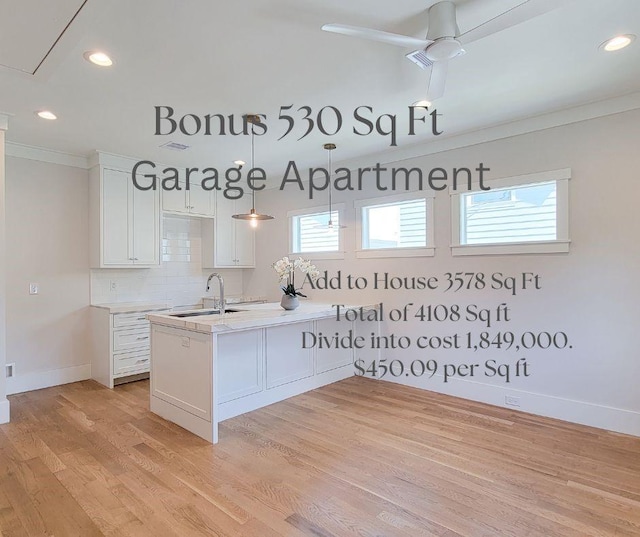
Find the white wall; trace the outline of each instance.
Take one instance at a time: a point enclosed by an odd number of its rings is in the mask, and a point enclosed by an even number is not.
[[[218,293],[216,284],[209,293],[205,293],[207,277],[213,270],[202,268],[202,219],[167,215],[163,219],[162,265],[148,269],[95,269],[91,271],[91,300],[92,304],[119,302],[136,302],[143,301],[164,302],[176,306],[187,306],[199,303],[204,295],[211,296]],[[225,282],[226,297],[241,296],[243,292],[243,270],[215,270],[222,274]],[[115,289],[110,288],[113,282]]]
[[[6,359],[6,248],[5,235],[6,221],[5,198],[5,141],[6,117],[0,115],[0,423],[4,423],[9,421],[9,403],[6,398],[6,384],[4,372]]]
[[[88,171],[78,168],[17,158],[7,157],[7,184],[7,362],[15,364],[15,376],[7,381],[8,392],[12,393],[81,378],[89,378],[90,371],[88,311],[89,301],[88,223]],[[29,295],[29,285],[33,282],[39,285],[39,295]]]
[[[510,385],[484,377],[443,383],[442,378],[398,378],[399,382],[503,406],[507,393],[521,397],[521,410],[640,435],[640,364],[636,334],[640,325],[640,264],[638,200],[640,196],[638,134],[640,111],[636,110],[396,163],[396,166],[444,167],[475,166],[481,162],[491,168],[490,179],[571,167],[574,176],[570,182],[570,233],[572,242],[570,254],[451,257],[450,206],[448,193],[438,193],[435,202],[435,258],[381,259],[357,259],[353,253],[356,246],[353,201],[383,194],[374,190],[358,193],[335,193],[335,201],[347,204],[346,257],[343,261],[317,260],[319,268],[370,277],[375,272],[389,272],[395,275],[441,275],[450,271],[502,272],[509,275],[532,271],[541,274],[544,289],[511,297],[507,292],[469,293],[456,296],[440,292],[328,291],[310,292],[310,298],[322,302],[367,303],[382,301],[391,308],[408,302],[495,306],[504,301],[512,307],[513,321],[500,328],[515,331],[567,331],[575,348],[569,351],[529,351],[522,353],[487,352],[474,356],[465,351],[385,351],[383,357],[401,359],[407,364],[417,358],[433,358],[442,363],[484,362],[488,358],[512,362],[525,355],[532,367],[532,377],[514,380]],[[258,233],[257,248],[258,269],[245,275],[245,291],[250,295],[268,290],[271,299],[279,298],[278,284],[269,264],[288,252],[287,210],[320,205],[289,187],[285,195],[275,189],[260,194],[261,209],[276,216],[276,221],[264,223]],[[479,329],[477,324],[431,326],[414,321],[392,327],[396,333],[414,336],[425,334],[446,334]]]

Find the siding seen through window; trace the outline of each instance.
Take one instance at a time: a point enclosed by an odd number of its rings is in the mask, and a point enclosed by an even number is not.
[[[470,245],[477,244],[490,244],[524,242],[553,241],[557,239],[557,181],[547,182],[493,190],[481,193],[468,193],[460,196],[460,222],[461,228],[460,244]]]
[[[367,206],[362,207],[362,249],[415,248],[422,248],[427,247],[426,200],[422,198],[407,201]]]
[[[339,228],[340,224],[339,217],[339,211],[332,211],[330,219],[329,211],[319,213],[296,216],[292,217],[292,239],[293,253],[331,252],[335,252],[339,251]],[[329,228],[329,220],[331,220],[333,227]]]

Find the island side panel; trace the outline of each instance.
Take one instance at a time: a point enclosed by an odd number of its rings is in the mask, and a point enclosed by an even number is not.
[[[213,347],[211,334],[207,334],[152,324],[151,335],[152,354],[151,369],[151,398],[150,405],[151,411],[209,441],[215,443],[217,439],[217,424],[215,418],[213,386]]]

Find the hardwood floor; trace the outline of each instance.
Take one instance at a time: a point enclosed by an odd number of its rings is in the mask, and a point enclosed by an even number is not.
[[[221,423],[220,444],[213,446],[148,412],[148,381],[124,385],[110,391],[90,381],[11,396],[12,423],[0,427],[0,528],[2,536],[46,535],[59,537],[76,536],[313,536],[317,537],[380,536],[519,536],[640,536],[640,439],[547,419],[391,384],[355,377]]]

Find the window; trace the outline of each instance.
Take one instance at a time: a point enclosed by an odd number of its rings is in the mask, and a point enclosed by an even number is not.
[[[357,257],[408,257],[433,255],[432,238],[432,198],[427,198],[422,194],[418,197],[414,194],[403,195],[372,199],[355,202],[360,211],[360,240]]]
[[[331,213],[321,208],[314,208],[298,211],[289,212],[290,232],[290,254],[305,254],[309,257],[316,258],[342,258],[341,252],[342,236],[341,227],[343,219],[342,205],[335,205]]]
[[[570,170],[553,171],[498,180],[491,182],[489,191],[478,191],[452,194],[453,255],[528,253],[551,253],[568,251],[568,181],[570,177]]]

